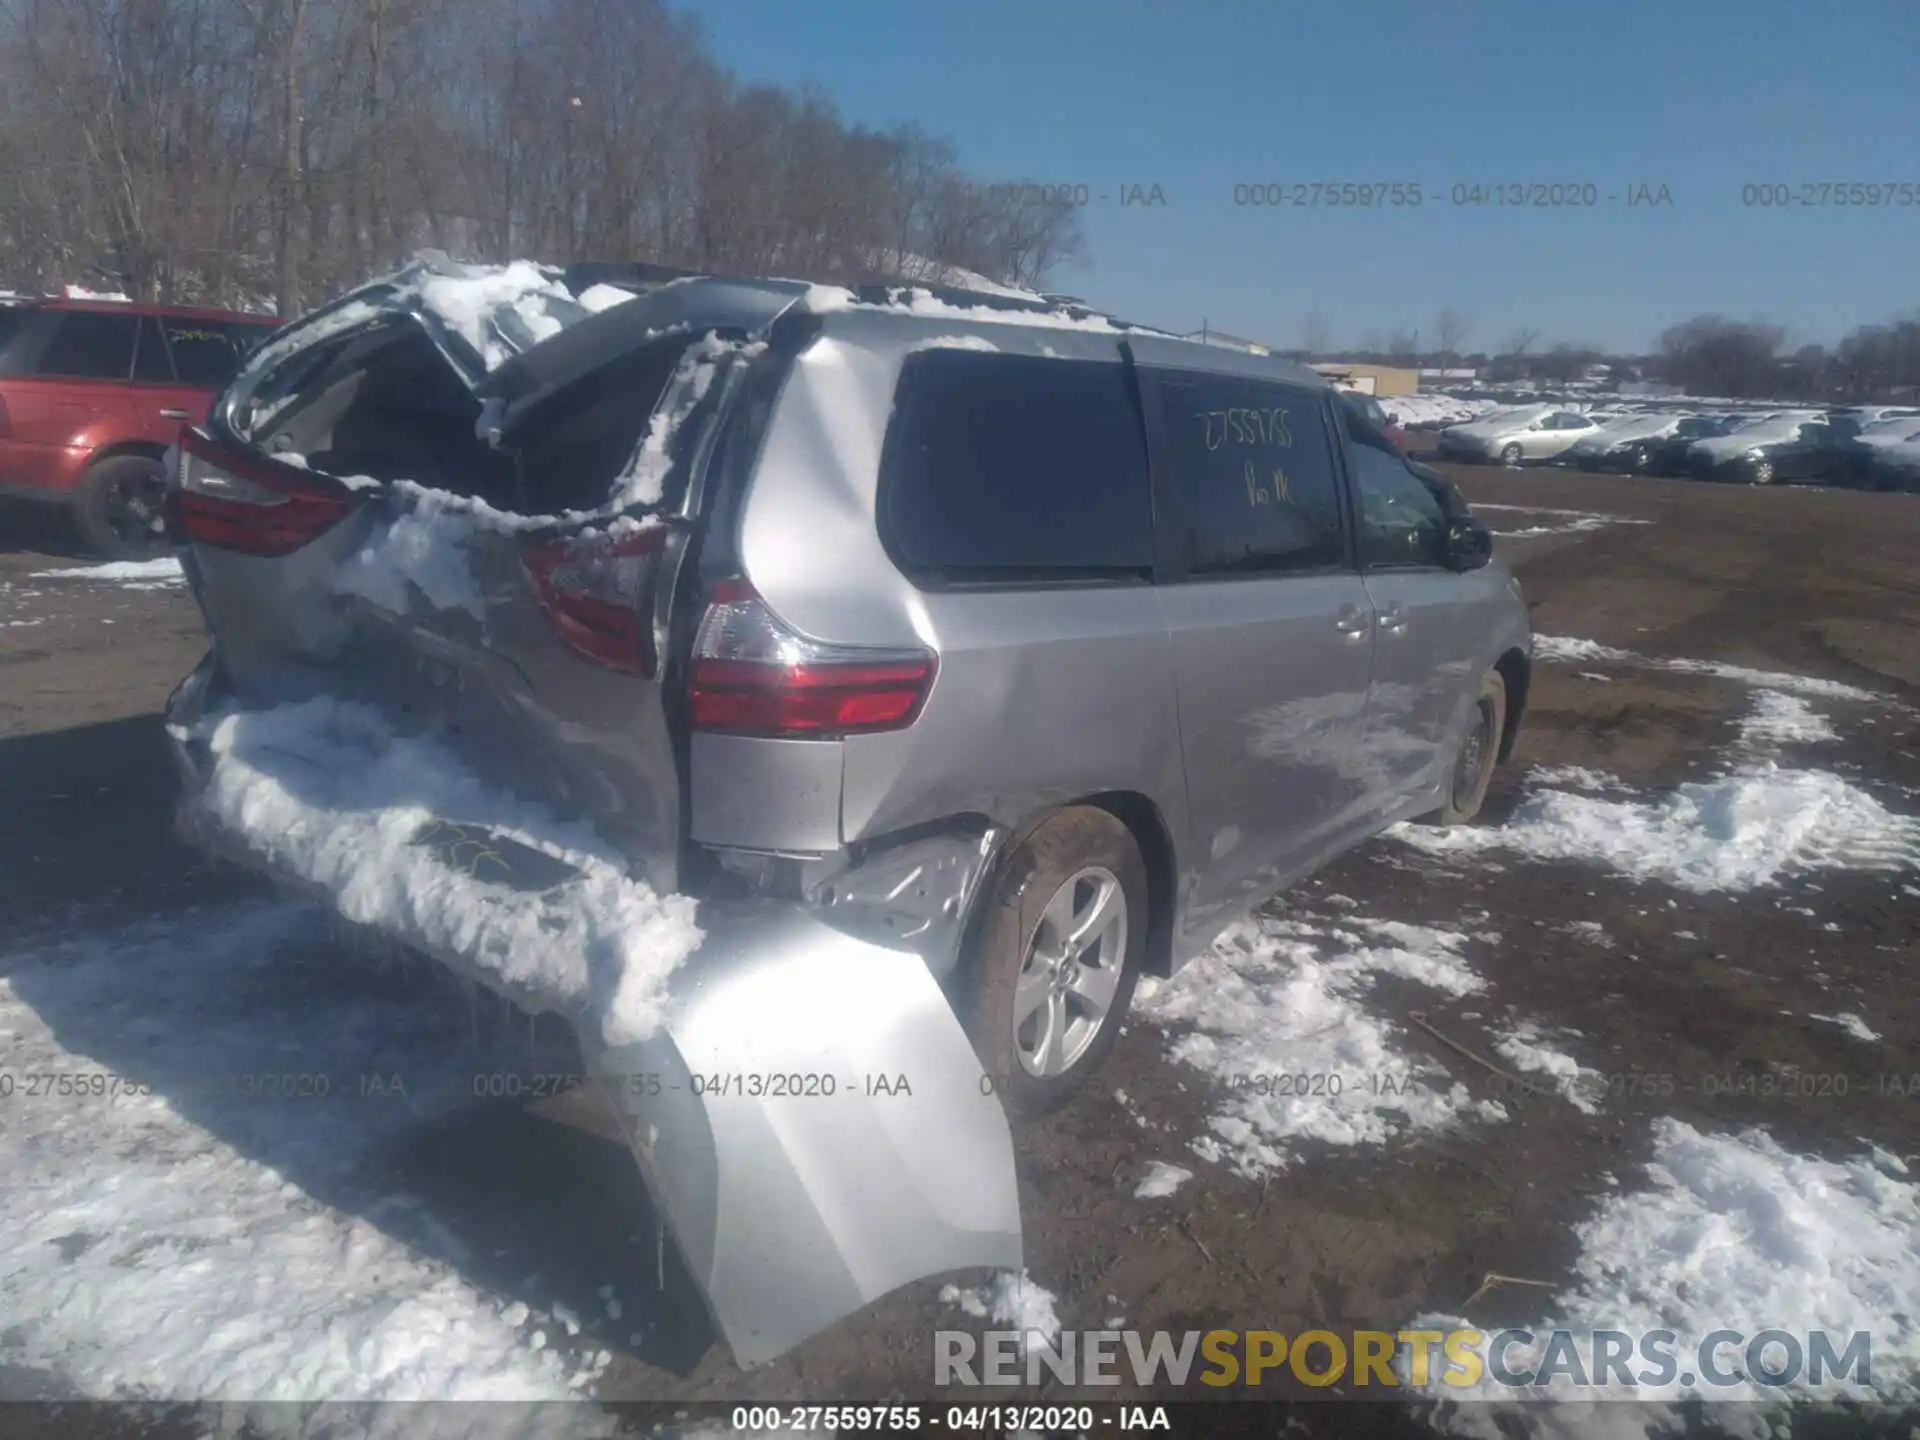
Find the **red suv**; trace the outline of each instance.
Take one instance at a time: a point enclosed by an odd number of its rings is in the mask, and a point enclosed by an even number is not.
[[[0,494],[70,507],[81,535],[93,550],[111,558],[138,558],[164,547],[162,457],[185,423],[203,423],[213,396],[234,374],[243,356],[278,326],[278,320],[224,311],[141,305],[118,301],[43,300],[0,308]]]

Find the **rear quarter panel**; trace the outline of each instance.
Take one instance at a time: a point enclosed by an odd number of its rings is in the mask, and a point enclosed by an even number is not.
[[[1136,791],[1155,805],[1173,836],[1184,833],[1184,793],[1167,639],[1152,588],[1146,584],[921,591],[900,574],[884,550],[875,519],[881,453],[900,367],[914,349],[955,341],[1023,354],[1118,362],[1118,336],[1079,330],[1032,330],[1003,324],[838,315],[795,365],[775,413],[740,523],[739,549],[745,573],[782,620],[807,635],[838,644],[932,648],[939,656],[939,673],[921,718],[907,730],[840,741],[844,763],[837,821],[843,843],[950,817],[976,814],[1017,829],[1045,809],[1105,790]]]

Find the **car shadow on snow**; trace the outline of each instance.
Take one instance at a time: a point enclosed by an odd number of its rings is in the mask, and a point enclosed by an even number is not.
[[[485,994],[469,995],[427,963],[403,966],[342,940],[323,915],[280,899],[245,875],[209,880],[169,827],[176,785],[157,716],[0,741],[0,858],[6,886],[9,943],[0,949],[0,972],[64,1054],[17,1054],[36,1069],[117,1076],[163,1098],[178,1120],[120,1127],[99,1115],[97,1152],[85,1162],[117,1182],[119,1167],[178,1165],[214,1143],[274,1172],[344,1218],[366,1222],[484,1293],[529,1307],[523,1335],[543,1329],[550,1346],[572,1356],[606,1349],[680,1375],[711,1349],[714,1334],[697,1290],[671,1244],[662,1242],[638,1168],[589,1088],[569,1032],[552,1016],[535,1024]],[[114,1105],[110,1099],[50,1097],[37,1102],[52,1121],[57,1107]],[[129,911],[121,871],[152,870]],[[46,904],[32,904],[41,877],[51,875]],[[252,1263],[273,1263],[270,1242]]]

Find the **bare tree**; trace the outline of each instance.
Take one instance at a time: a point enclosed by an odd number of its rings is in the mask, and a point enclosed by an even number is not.
[[[1499,355],[1516,360],[1526,355],[1539,338],[1538,330],[1528,327],[1520,327],[1513,332],[1499,350]]]
[[[1436,317],[1435,336],[1442,368],[1449,368],[1473,331],[1472,323],[1466,316],[1451,308],[1443,308]]]
[[[1079,213],[1041,187],[987,186],[964,170],[951,144],[908,126],[884,133],[849,124],[823,94],[739,84],[716,66],[695,22],[658,0],[6,0],[0,7],[0,283],[29,291],[76,279],[149,297],[301,310],[431,244],[470,259],[614,260],[852,279],[964,281],[971,275],[1034,286],[1086,253]]]
[[[1329,350],[1331,345],[1329,325],[1323,313],[1316,310],[1307,313],[1302,319],[1300,329],[1300,347],[1306,358],[1312,359],[1324,356]]]

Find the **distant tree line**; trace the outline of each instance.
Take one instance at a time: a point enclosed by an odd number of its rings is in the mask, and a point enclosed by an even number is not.
[[[949,266],[1029,287],[1084,250],[1077,212],[1039,186],[985,184],[963,169],[952,145],[909,124],[881,132],[848,123],[822,94],[740,83],[716,62],[696,24],[657,0],[5,0],[0,5],[0,285],[26,291],[73,282],[160,301],[250,305],[293,315],[430,245],[462,258],[625,261],[836,280],[939,280]]]

